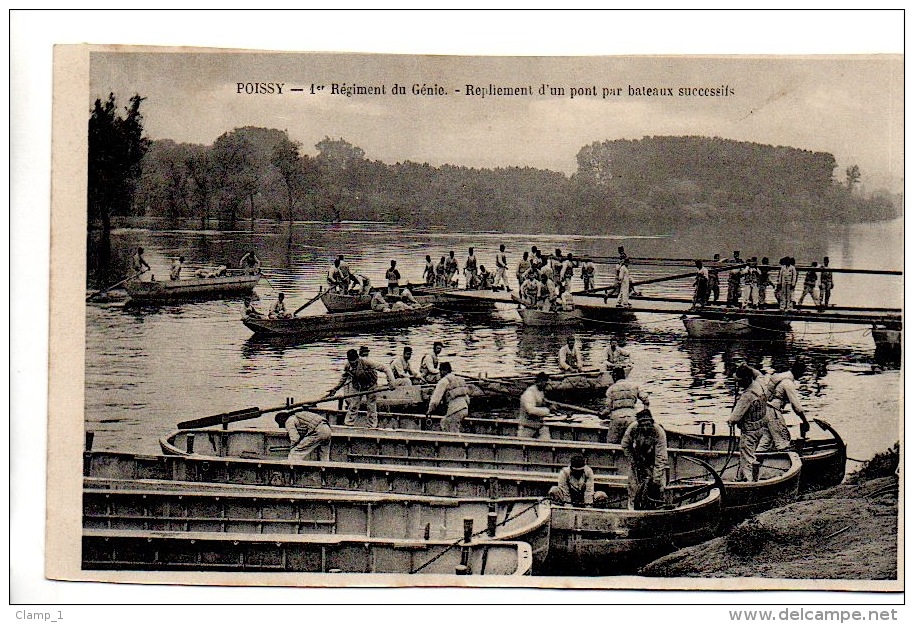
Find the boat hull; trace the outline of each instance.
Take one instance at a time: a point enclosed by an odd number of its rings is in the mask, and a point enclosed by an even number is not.
[[[277,336],[288,335],[301,336],[360,331],[366,329],[424,323],[431,312],[431,305],[426,305],[421,307],[394,311],[380,312],[368,311],[339,313],[278,319],[244,317],[241,322],[258,336]]]
[[[384,465],[497,474],[502,471],[532,474],[546,482],[534,495],[546,496],[555,481],[557,472],[569,463],[574,455],[583,454],[597,475],[597,482],[612,488],[627,484],[628,461],[619,445],[548,441],[487,436],[372,430],[356,427],[334,427],[330,453],[331,462]],[[723,511],[726,521],[731,522],[779,505],[795,497],[799,488],[801,468],[799,456],[794,453],[772,453],[763,458],[759,482],[737,482],[738,455],[718,450],[675,450],[669,451],[669,477],[671,482],[699,478],[703,472],[691,459],[697,458],[708,464],[721,475],[725,492]],[[214,459],[247,458],[279,461],[286,458],[290,449],[284,430],[240,429],[225,431],[208,429],[178,431],[160,442],[164,453],[187,455],[190,448],[197,455],[208,455]]]
[[[499,378],[480,378],[467,380],[472,410],[484,407],[503,407],[515,405],[521,395],[534,381],[535,377]],[[608,372],[594,371],[586,373],[561,374],[553,376],[547,384],[545,392],[547,398],[554,400],[572,399],[577,400],[603,397],[611,382],[611,376]],[[382,410],[403,411],[426,411],[434,386],[429,384],[400,386],[378,393],[378,408]],[[630,372],[631,365],[625,369]]]
[[[128,294],[133,301],[139,303],[151,303],[195,299],[200,300],[227,297],[236,297],[251,294],[254,288],[260,279],[260,274],[253,275],[232,275],[210,278],[197,278],[167,281],[146,282],[135,280],[129,282],[125,285]]]
[[[532,553],[529,545],[522,542],[477,542],[454,548],[453,541],[397,540],[331,535],[260,535],[204,532],[124,531],[108,529],[85,529],[82,538],[82,568],[101,570],[171,570],[194,571],[400,574],[455,574],[466,556],[466,568],[461,574],[510,576],[529,575],[532,569]]]
[[[799,487],[802,492],[831,487],[841,483],[844,477],[847,457],[845,443],[834,429],[824,421],[813,419],[822,428],[818,439],[812,438],[806,441],[794,440],[792,449],[798,454],[803,466],[799,481]],[[711,450],[733,456],[729,469],[734,470],[737,453],[738,439],[732,439],[727,435],[708,435],[667,429],[668,445],[670,449],[681,448],[687,450]],[[609,429],[593,422],[551,421],[548,424],[551,440],[573,442],[584,445],[607,444]],[[410,413],[386,413],[378,411],[380,430],[419,431],[440,432],[441,416]],[[462,432],[472,434],[512,438],[518,435],[518,420],[475,417],[470,416],[462,421]],[[340,410],[315,409],[327,416],[331,424],[343,425],[345,412]]]
[[[574,326],[578,325],[582,322],[583,314],[580,310],[562,311],[548,312],[540,310],[525,308],[519,308],[518,311],[524,325],[535,327],[551,327]]]
[[[454,499],[322,490],[302,490],[161,481],[136,482],[128,480],[86,478],[83,492],[83,528],[128,531],[208,532],[259,535],[343,535],[404,540],[451,540],[463,538],[466,520],[471,521],[476,540],[524,541],[530,543],[535,567],[540,568],[548,555],[550,506],[548,502],[537,498],[505,499]]]
[[[553,506],[551,521],[551,545],[546,567],[551,573],[599,575],[630,573],[648,562],[682,548],[716,537],[720,520],[720,497],[716,490],[713,497],[669,511],[661,510],[646,512],[632,510],[609,514],[602,509]]]
[[[814,436],[806,439],[799,438],[792,440],[792,449],[800,456],[802,468],[799,486],[801,493],[835,486],[841,484],[845,477],[847,456],[845,443],[836,430],[828,423],[820,419],[812,419],[818,430],[812,432]],[[732,438],[726,434],[696,434],[670,428],[667,432],[668,444],[670,448],[713,450],[738,453],[738,438]]]
[[[752,334],[753,330],[747,319],[725,320],[690,317],[682,319],[688,335],[693,338],[723,338],[746,337]]]

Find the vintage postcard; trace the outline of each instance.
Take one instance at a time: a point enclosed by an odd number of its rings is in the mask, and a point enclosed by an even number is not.
[[[73,45],[54,49],[50,414],[46,574],[53,579],[114,582],[336,587],[435,586],[664,589],[900,591],[903,587],[903,517],[901,510],[903,190],[903,59],[899,56],[747,56],[463,57]]]

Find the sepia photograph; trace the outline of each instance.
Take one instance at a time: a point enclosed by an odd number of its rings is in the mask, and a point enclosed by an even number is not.
[[[451,587],[857,591],[903,591],[903,513],[899,507],[903,441],[904,79],[902,55],[444,56],[82,44],[54,46],[49,398],[46,572],[49,579],[116,583],[302,587]]]

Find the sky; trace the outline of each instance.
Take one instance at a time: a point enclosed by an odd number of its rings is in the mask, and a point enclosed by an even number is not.
[[[578,150],[591,142],[657,135],[700,135],[831,152],[839,162],[836,177],[843,179],[846,166],[860,165],[865,186],[900,191],[903,173],[903,69],[901,56],[688,56],[477,57],[402,55],[155,52],[92,52],[90,67],[89,103],[113,91],[123,101],[136,92],[147,98],[142,107],[148,136],[209,145],[224,132],[246,125],[283,129],[311,155],[322,137],[343,138],[365,150],[367,158],[392,163],[406,160],[477,167],[531,166],[574,174]],[[467,95],[467,84],[486,90],[489,85],[533,88],[530,96]],[[343,95],[330,93],[333,84],[384,87],[385,95]],[[732,95],[721,97],[679,97],[679,87],[729,88]],[[282,84],[283,94],[239,94],[238,83]],[[412,85],[443,86],[447,95],[413,95]],[[631,88],[673,88],[673,95],[639,95]],[[538,95],[541,85],[565,88],[564,95]],[[394,84],[406,87],[406,95],[391,94]],[[326,87],[311,95],[311,85]],[[571,88],[582,90],[573,99]]]

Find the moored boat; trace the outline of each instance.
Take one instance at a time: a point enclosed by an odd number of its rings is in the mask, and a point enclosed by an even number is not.
[[[846,445],[838,433],[823,419],[811,419],[815,426],[807,439],[795,438],[792,443],[792,450],[798,454],[803,465],[800,482],[800,492],[838,485],[844,478],[846,466]],[[555,440],[605,444],[609,430],[591,418],[586,419],[555,419],[548,421],[551,438]],[[738,438],[732,438],[725,433],[688,432],[671,426],[667,431],[669,448],[702,449],[732,454],[738,445]],[[383,429],[439,431],[441,416],[410,413],[379,412],[379,427]],[[467,433],[504,437],[516,437],[518,430],[518,421],[513,419],[471,417],[462,420],[462,430]],[[343,425],[345,410],[314,409],[326,415],[332,424]]]
[[[535,565],[541,565],[546,558],[549,542],[549,503],[539,498],[486,499],[449,499],[408,495],[260,487],[151,480],[139,481],[85,478],[83,494],[83,528],[129,531],[209,532],[261,535],[305,534],[340,535],[411,540],[451,540],[462,537],[468,525],[475,540],[525,541],[531,545]]]
[[[372,294],[355,294],[343,293],[327,290],[322,294],[320,298],[328,312],[333,313],[369,310],[371,306]],[[422,305],[435,303],[436,295],[421,294],[417,295],[413,292],[413,297]],[[390,304],[403,299],[399,296],[392,296],[387,294],[387,289],[372,289],[372,293],[379,290]],[[409,285],[411,292],[414,287]]]
[[[555,483],[555,474],[498,470],[487,472],[475,470],[445,469],[384,464],[299,462],[269,459],[243,459],[172,455],[153,456],[89,451],[84,454],[84,476],[136,480],[154,479],[227,484],[305,488],[326,488],[350,491],[392,492],[461,498],[488,497],[543,496]],[[601,569],[608,573],[617,573],[628,561],[641,559],[641,551],[655,553],[692,543],[700,535],[713,534],[720,519],[721,494],[715,477],[709,471],[690,468],[689,473],[667,488],[671,509],[628,511],[627,506],[627,490],[624,478],[614,477],[600,480],[596,489],[607,494],[608,506],[598,512],[606,526],[637,526],[639,535],[654,536],[653,540],[619,541],[619,551],[600,559]],[[577,554],[572,549],[561,560],[566,563]],[[669,521],[682,508],[682,522]],[[261,542],[278,539],[269,535],[257,535]],[[705,509],[708,513],[694,514],[696,507]],[[617,534],[606,534],[607,539],[618,538]],[[287,538],[305,538],[298,535]],[[238,565],[235,558],[230,564]],[[147,561],[154,561],[152,554]]]
[[[693,338],[721,338],[744,337],[750,335],[753,330],[747,318],[729,319],[719,319],[683,316],[682,320],[689,336]]]
[[[454,541],[406,540],[335,535],[295,534],[262,535],[243,533],[148,531],[141,532],[110,529],[84,529],[82,536],[82,568],[101,570],[171,570],[194,571],[332,573],[506,575],[530,575],[532,567],[531,545],[523,542],[487,541],[455,546]]]
[[[536,379],[532,376],[496,377],[475,377],[467,375],[466,379],[473,409],[481,407],[502,407],[516,405],[520,396]],[[547,398],[554,400],[570,398],[577,400],[602,397],[612,381],[610,375],[602,371],[594,370],[580,372],[551,374],[545,390]],[[398,386],[378,393],[377,397],[379,409],[397,411],[425,411],[434,388],[432,384]],[[625,370],[630,373],[632,366],[628,365]]]
[[[875,354],[878,360],[900,362],[902,348],[902,332],[900,328],[891,328],[880,325],[874,325],[871,330],[875,346]]]
[[[571,310],[545,311],[537,309],[520,307],[518,310],[524,325],[535,327],[555,327],[579,325],[583,318],[583,313],[579,310]]]
[[[132,301],[139,303],[154,303],[185,299],[205,299],[249,295],[260,279],[260,274],[249,274],[239,270],[230,270],[223,276],[160,281],[145,281],[133,280],[126,283],[125,288]]]
[[[619,445],[548,441],[490,436],[416,432],[405,433],[391,430],[373,430],[354,427],[334,427],[330,455],[331,461],[477,471],[487,474],[499,474],[502,470],[526,473],[546,473],[545,479],[555,483],[555,474],[577,454],[584,454],[597,476],[598,484],[616,484],[627,479],[628,462]],[[799,487],[801,466],[799,458],[795,453],[771,453],[763,459],[759,480],[755,482],[737,482],[738,451],[698,450],[669,450],[670,480],[696,477],[694,458],[702,460],[720,475],[725,491],[723,510],[728,520],[737,520],[774,506],[795,496]],[[245,429],[226,430],[198,429],[175,432],[159,441],[164,453],[180,455],[201,455],[216,458],[238,458],[280,460],[287,456],[289,447],[285,430]],[[547,495],[547,487],[539,495]]]
[[[360,331],[366,329],[422,323],[426,321],[432,309],[432,305],[424,305],[419,307],[379,312],[372,311],[348,312],[286,318],[260,318],[247,316],[242,319],[243,324],[257,335],[267,336],[272,335],[317,335],[332,332]]]

